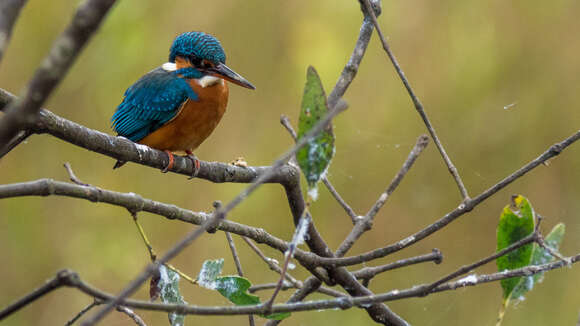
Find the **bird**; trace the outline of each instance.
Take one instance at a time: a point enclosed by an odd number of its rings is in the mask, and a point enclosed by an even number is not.
[[[227,81],[249,89],[255,89],[254,85],[226,65],[226,55],[219,41],[213,36],[204,32],[194,31],[180,34],[174,40],[170,48],[168,61],[144,75],[126,90],[122,101],[111,118],[112,128],[117,134],[137,143],[167,152],[169,163],[161,172],[167,172],[174,164],[174,153],[184,153],[192,160],[193,166],[192,178],[199,172],[200,164],[193,152],[214,130],[225,113],[229,94]],[[127,161],[117,161],[113,169],[121,167]]]

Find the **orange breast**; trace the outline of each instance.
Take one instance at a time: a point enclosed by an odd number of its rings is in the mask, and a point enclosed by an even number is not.
[[[149,146],[153,148],[175,152],[193,151],[211,134],[221,119],[226,109],[229,91],[226,81],[220,79],[216,84],[204,88],[200,86],[195,79],[188,81],[198,96],[198,102],[188,99],[182,106],[176,117],[157,130],[142,139],[139,143]]]

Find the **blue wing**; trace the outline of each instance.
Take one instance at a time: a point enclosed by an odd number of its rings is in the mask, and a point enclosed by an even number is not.
[[[114,131],[123,136],[135,142],[137,142],[146,136],[159,128],[172,119],[178,113],[181,106],[188,98],[194,100],[198,99],[197,95],[189,85],[186,80],[174,72],[170,72],[166,71],[161,68],[158,68],[145,75],[129,88],[125,92],[123,101],[118,107],[111,120]]]

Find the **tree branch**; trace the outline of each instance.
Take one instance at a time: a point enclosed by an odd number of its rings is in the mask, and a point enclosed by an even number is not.
[[[543,163],[558,155],[576,141],[580,139],[580,130],[559,143],[554,144],[538,157],[489,188],[477,196],[462,203],[458,207],[430,225],[408,237],[388,246],[370,251],[356,256],[341,258],[329,258],[321,257],[319,263],[326,266],[341,266],[354,265],[389,255],[410,246],[415,243],[440,230],[459,217],[471,211],[479,204],[508,185]]]
[[[404,259],[391,263],[379,266],[373,267],[365,267],[352,273],[358,279],[368,280],[383,272],[425,262],[433,261],[435,264],[439,264],[442,262],[443,256],[438,249],[433,249],[431,253],[414,257]]]
[[[232,253],[233,258],[239,276],[243,277],[244,275],[243,270],[239,256],[233,239],[230,233],[228,232],[224,232],[229,246]],[[254,326],[255,325],[255,321],[253,315],[249,315],[248,317],[250,326]]]
[[[34,290],[20,299],[11,304],[7,307],[0,311],[0,321],[29,304],[35,301],[50,292],[66,284],[64,279],[65,275],[59,272],[56,277],[45,282],[45,284],[38,288]]]
[[[353,297],[341,297],[337,299],[281,304],[274,305],[271,310],[276,313],[281,312],[292,312],[339,308],[348,309],[355,306],[360,307],[377,302],[391,301],[406,298],[424,296],[426,290],[431,284],[421,284],[405,290],[393,290],[389,292],[376,295]],[[120,302],[122,306],[143,310],[154,311],[175,312],[181,314],[210,315],[230,315],[261,314],[266,312],[264,305],[236,306],[220,306],[205,307],[193,305],[169,304],[154,303],[147,301],[125,299]],[[529,266],[517,269],[490,274],[474,276],[472,280],[462,280],[442,284],[433,289],[430,293],[436,293],[469,286],[474,286],[485,283],[492,282],[514,277],[528,276],[567,266],[564,261],[560,260],[554,262],[535,266]],[[74,271],[64,270],[59,272],[55,278],[46,283],[57,283],[56,289],[64,285],[76,288],[90,296],[108,302],[114,301],[115,297],[91,286],[83,281]],[[36,295],[33,300],[24,300],[31,297],[31,293],[16,302],[21,304],[17,310],[13,309],[14,303],[0,312],[0,320],[51,291],[46,291],[40,295]],[[580,262],[580,254],[565,258],[572,263]],[[316,285],[316,280],[307,284],[312,291],[311,285]]]
[[[468,193],[459,174],[457,169],[453,164],[446,152],[436,133],[434,128],[429,120],[421,102],[414,92],[396,58],[392,52],[379,26],[376,16],[372,10],[369,0],[361,0],[364,7],[369,14],[369,16],[376,29],[382,44],[383,48],[387,54],[413,102],[415,108],[421,117],[426,126],[438,149],[457,185],[464,201],[469,199]]]
[[[4,148],[18,133],[36,120],[42,105],[54,89],[64,77],[76,58],[100,24],[116,0],[86,0],[78,9],[68,27],[54,43],[50,52],[38,69],[26,88],[19,101],[14,101],[6,111],[6,115],[0,120],[0,150]]]

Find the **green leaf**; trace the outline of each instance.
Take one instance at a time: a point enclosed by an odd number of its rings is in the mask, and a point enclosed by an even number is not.
[[[198,275],[197,282],[199,285],[209,289],[215,289],[215,282],[216,278],[220,275],[223,267],[224,261],[223,257],[222,259],[210,260],[205,260]]]
[[[223,277],[219,277],[215,280],[216,290],[231,302],[237,305],[255,305],[260,303],[259,297],[248,293],[247,290],[251,287],[251,283],[248,279],[238,276],[225,276]],[[288,313],[276,313],[269,315],[261,315],[262,317],[270,319],[281,320],[291,315]]]
[[[169,269],[162,264],[159,268],[159,280],[157,284],[159,291],[160,297],[163,303],[174,304],[186,304],[181,295],[179,291],[179,280],[180,278],[178,274],[172,270]],[[184,322],[185,316],[173,312],[169,314],[169,321],[172,326],[183,326]]]
[[[199,285],[212,290],[216,290],[223,296],[236,305],[256,305],[260,303],[260,298],[247,292],[252,285],[248,279],[238,276],[219,276],[223,268],[224,260],[222,259],[218,259],[216,260],[206,260],[201,268],[197,281]],[[260,315],[260,316],[268,319],[281,320],[290,316],[290,313],[275,313],[270,315]]]
[[[253,295],[246,292],[251,286],[251,282],[245,278],[238,276],[226,276],[222,277],[218,277],[215,281],[216,286],[216,290],[234,304],[239,305],[254,305],[260,303],[259,297]]]
[[[316,194],[317,184],[326,171],[335,152],[334,141],[334,137],[331,123],[329,123],[320,134],[311,140],[297,152],[296,158],[300,167],[306,178],[311,196],[316,200]],[[307,72],[307,78],[302,101],[299,123],[298,139],[300,139],[314,127],[328,112],[326,97],[321,81],[315,69],[311,65]]]
[[[516,299],[521,299],[526,292],[531,291],[536,283],[542,282],[544,273],[543,272],[528,276],[522,277],[513,292],[511,298]],[[558,223],[544,239],[547,246],[557,252],[565,232],[565,225],[562,223]],[[529,265],[542,265],[554,261],[555,257],[550,254],[547,250],[534,243],[531,261]]]
[[[497,252],[520,240],[533,232],[535,227],[535,217],[534,212],[529,202],[525,197],[518,195],[513,198],[513,204],[507,206],[503,209],[497,229]],[[498,271],[511,270],[527,266],[531,263],[533,244],[528,244],[509,253],[501,257],[496,260]],[[507,302],[514,297],[514,290],[523,277],[515,277],[502,280],[501,284],[503,291],[504,304],[507,306]]]

